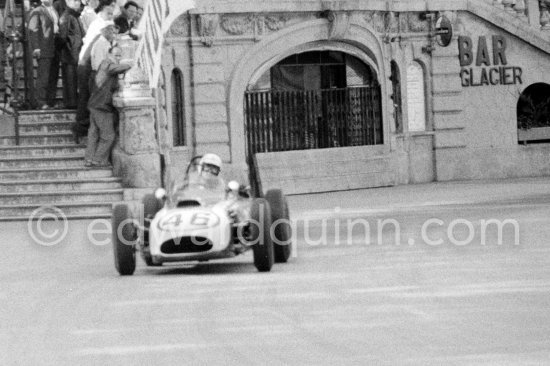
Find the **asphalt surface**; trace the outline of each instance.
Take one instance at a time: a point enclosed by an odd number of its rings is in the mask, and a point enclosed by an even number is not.
[[[225,261],[191,265],[148,268],[141,261],[134,277],[119,277],[114,268],[108,230],[100,223],[73,220],[67,224],[67,234],[56,244],[55,232],[63,234],[63,223],[42,222],[42,236],[25,222],[1,224],[0,240],[3,249],[0,259],[0,365],[266,365],[549,365],[550,353],[550,185],[542,178],[510,181],[447,183],[289,197],[291,210],[296,226],[296,252],[288,264],[276,264],[270,273],[257,273],[250,254]],[[496,222],[504,223],[500,237]]]

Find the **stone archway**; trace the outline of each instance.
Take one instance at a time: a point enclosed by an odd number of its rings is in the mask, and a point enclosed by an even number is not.
[[[251,164],[250,160],[255,153],[376,145],[383,145],[383,127],[380,108],[380,92],[379,81],[373,68],[351,55],[338,51],[316,49],[291,55],[275,65],[258,79],[249,85],[245,94],[245,131],[247,139],[247,158]]]
[[[231,134],[231,162],[245,165],[244,116],[244,94],[249,84],[283,59],[293,54],[313,50],[333,50],[352,55],[372,67],[381,83],[382,96],[386,95],[386,83],[384,79],[385,71],[383,52],[381,41],[372,30],[365,25],[352,23],[344,37],[337,39],[329,39],[331,24],[327,19],[317,19],[287,28],[267,37],[243,54],[232,74],[227,96],[229,123]],[[382,120],[388,121],[385,98],[382,97]],[[384,133],[388,134],[389,128],[384,125]],[[387,134],[383,141],[389,140]]]

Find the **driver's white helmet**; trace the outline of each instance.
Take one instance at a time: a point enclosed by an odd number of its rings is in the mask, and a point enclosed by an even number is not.
[[[218,155],[211,153],[207,153],[209,154],[206,154],[201,158],[199,163],[201,168],[201,172],[210,173],[217,176],[221,170],[222,165],[222,161],[220,157]]]

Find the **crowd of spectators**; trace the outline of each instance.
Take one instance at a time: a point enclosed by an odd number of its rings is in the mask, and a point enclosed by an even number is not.
[[[118,74],[128,71],[129,65],[119,65],[121,51],[117,44],[117,38],[127,35],[136,40],[137,33],[138,14],[142,14],[143,10],[137,3],[131,0],[41,0],[29,13],[27,29],[28,41],[28,63],[33,62],[36,66],[36,77],[29,102],[31,108],[45,110],[59,107],[78,110],[72,129],[76,144],[83,137],[88,136],[88,147],[86,155],[86,165],[102,166],[106,164],[105,151],[110,150],[114,137],[113,127],[117,112],[112,107],[112,95],[118,84],[116,81]],[[56,95],[59,75],[61,69],[63,90],[63,106],[56,105]]]

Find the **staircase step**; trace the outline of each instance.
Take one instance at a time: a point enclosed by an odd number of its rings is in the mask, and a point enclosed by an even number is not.
[[[63,122],[41,122],[21,124],[19,128],[20,134],[22,136],[27,135],[46,134],[50,135],[55,134],[64,134],[71,133],[72,121],[65,121]]]
[[[112,169],[101,169],[99,168],[89,169],[78,167],[71,167],[69,168],[45,168],[31,169],[27,168],[19,169],[0,169],[0,182],[5,181],[22,180],[22,181],[34,179],[39,180],[64,179],[83,179],[102,178],[113,177]]]
[[[57,102],[61,102],[57,108],[57,109],[61,109],[64,108],[63,99],[63,86],[58,84],[58,86],[56,90],[54,101],[57,106]],[[26,88],[23,79],[17,83],[19,96],[24,96],[25,94],[25,90]],[[22,68],[20,72],[21,78],[23,78],[24,77],[22,73]],[[62,83],[61,76],[60,79],[59,83]]]
[[[20,145],[54,145],[66,145],[72,143],[74,144],[74,139],[72,134],[61,134],[45,136],[42,134],[37,135],[30,135],[20,136]],[[0,146],[15,146],[15,137],[11,136],[0,136]]]
[[[90,203],[59,203],[55,205],[63,214],[68,219],[110,218],[112,213],[112,205],[120,201],[116,201],[112,202]],[[28,220],[34,212],[34,215],[33,219],[40,219],[39,209],[44,208],[44,205],[35,205],[30,204],[26,205],[0,205],[0,221],[17,221]],[[50,209],[45,212],[52,212]]]
[[[20,137],[21,139],[28,138],[32,138],[41,137],[46,139],[45,141],[47,142],[49,138],[54,138],[70,136],[72,141],[74,142],[74,139],[72,137],[72,133],[69,128],[59,131],[45,132],[39,131],[33,132],[31,131],[27,132],[23,132],[20,128]]]
[[[71,155],[79,155],[84,156],[85,149],[83,145],[77,145],[71,144],[52,146],[27,145],[11,146],[0,146],[0,157],[30,156],[48,156]]]
[[[64,110],[42,110],[24,111],[20,112],[19,117],[19,122],[21,125],[26,124],[30,124],[44,122],[71,122],[75,120],[76,116],[76,111],[63,109]]]
[[[106,190],[121,189],[121,179],[114,177],[108,177],[106,178],[76,179],[71,179],[29,180],[0,181],[0,193],[31,192],[73,191],[94,190]]]
[[[25,168],[36,168],[57,167],[61,168],[68,167],[79,167],[84,168],[84,160],[82,154],[75,154],[77,155],[54,156],[45,156],[25,157],[27,156],[19,157],[0,157],[0,169],[5,170],[12,168],[18,169]]]
[[[109,220],[112,216],[112,211],[107,211],[99,213],[82,214],[76,213],[78,214],[73,214],[65,215],[66,220],[87,220],[102,219]],[[21,221],[52,220],[51,218],[47,217],[43,218],[39,217],[30,217],[30,215],[26,215],[24,216],[12,216],[0,217],[0,222],[12,222]]]
[[[111,189],[107,190],[85,190],[73,192],[65,192],[61,191],[49,192],[32,192],[0,193],[0,203],[3,205],[19,205],[32,204],[36,205],[64,203],[76,202],[83,203],[91,203],[114,202],[123,200],[123,189]]]

